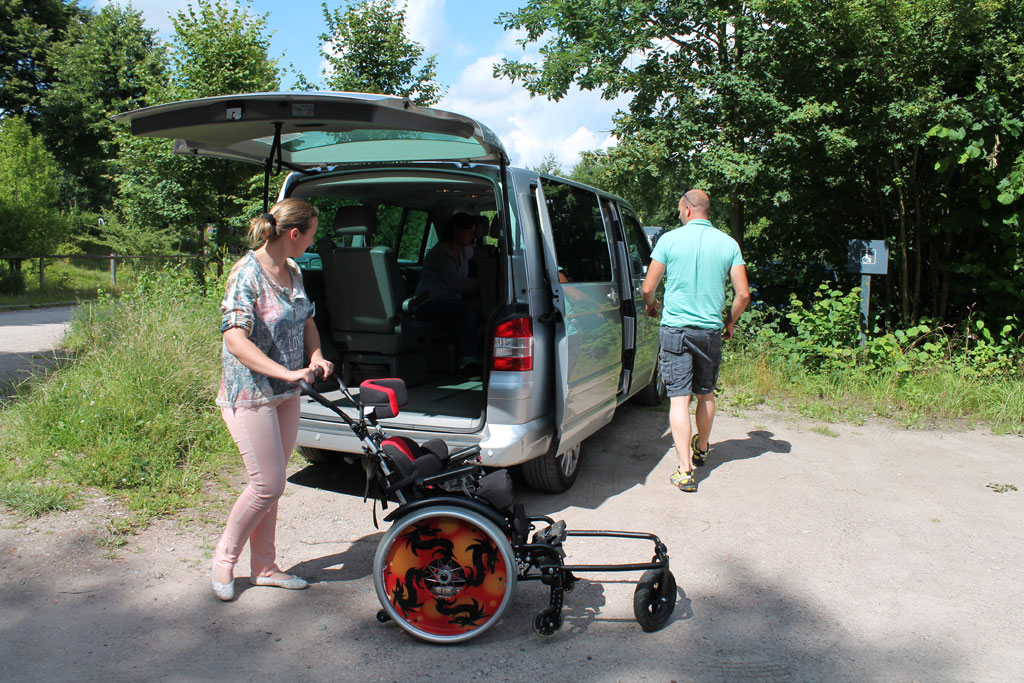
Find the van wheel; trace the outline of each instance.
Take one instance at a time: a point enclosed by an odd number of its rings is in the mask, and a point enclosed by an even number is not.
[[[648,406],[658,406],[663,402],[666,396],[666,388],[660,370],[660,360],[656,362],[653,375],[649,384],[635,395],[635,400],[639,405]]]
[[[311,464],[315,465],[322,464],[330,464],[338,461],[337,457],[331,457],[339,455],[329,451],[311,447],[297,446],[296,451]]]
[[[583,447],[581,442],[557,455],[548,454],[523,463],[521,467],[525,481],[531,488],[542,491],[555,492],[564,492],[572,486],[578,475],[583,455]]]

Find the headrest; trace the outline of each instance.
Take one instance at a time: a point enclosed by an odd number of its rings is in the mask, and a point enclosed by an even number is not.
[[[372,235],[376,227],[376,211],[373,207],[365,206],[345,206],[338,208],[333,224],[333,230],[336,235],[361,235],[368,236]]]
[[[475,232],[475,236],[478,240],[487,236],[489,229],[489,219],[485,216],[477,216],[476,218],[477,224]]]
[[[359,400],[362,408],[373,408],[375,417],[383,419],[398,416],[400,408],[408,403],[408,394],[404,381],[399,378],[367,379],[360,384]]]
[[[495,215],[490,224],[489,236],[493,238],[497,238],[501,236],[502,219],[500,213]]]

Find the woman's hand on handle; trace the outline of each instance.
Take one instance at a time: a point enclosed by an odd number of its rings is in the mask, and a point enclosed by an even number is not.
[[[309,369],[313,370],[317,375],[316,379],[318,381],[330,376],[333,372],[334,366],[332,362],[326,360],[317,353],[316,356],[312,358],[309,365]]]
[[[287,381],[296,384],[302,381],[312,384],[316,381],[314,370],[310,366],[293,371],[289,371],[281,378]]]

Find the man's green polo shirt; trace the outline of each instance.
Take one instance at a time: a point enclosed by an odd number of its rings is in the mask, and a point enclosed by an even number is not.
[[[723,311],[725,303],[725,283],[731,268],[744,262],[737,242],[727,234],[713,227],[709,220],[693,219],[681,227],[670,231],[659,237],[651,257],[666,266],[666,283],[660,324],[675,327],[694,327],[708,329],[721,329],[723,325]]]

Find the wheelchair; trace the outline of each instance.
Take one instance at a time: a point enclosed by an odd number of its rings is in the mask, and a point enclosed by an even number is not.
[[[389,499],[399,505],[383,519],[391,524],[376,550],[372,567],[375,591],[382,606],[376,617],[382,624],[392,620],[415,638],[434,643],[455,643],[475,638],[496,624],[513,601],[519,581],[539,581],[550,587],[550,602],[537,613],[533,625],[538,636],[553,636],[562,626],[563,595],[572,591],[581,573],[643,571],[634,593],[634,614],[643,631],[658,631],[668,623],[676,602],[676,582],[670,570],[668,550],[656,535],[638,532],[573,530],[547,516],[528,516],[522,505],[514,502],[510,474],[503,469],[485,473],[479,461],[479,445],[451,453],[439,438],[420,443],[404,437],[388,436],[378,420],[395,417],[409,399],[404,380],[394,378],[364,380],[356,398],[339,378],[335,379],[343,395],[355,410],[355,418],[303,381],[299,383],[304,393],[339,416],[360,439],[367,478],[366,499],[371,491],[386,511]],[[651,561],[630,564],[582,565],[566,564],[565,541],[570,538],[602,537],[647,540],[655,546]]]

